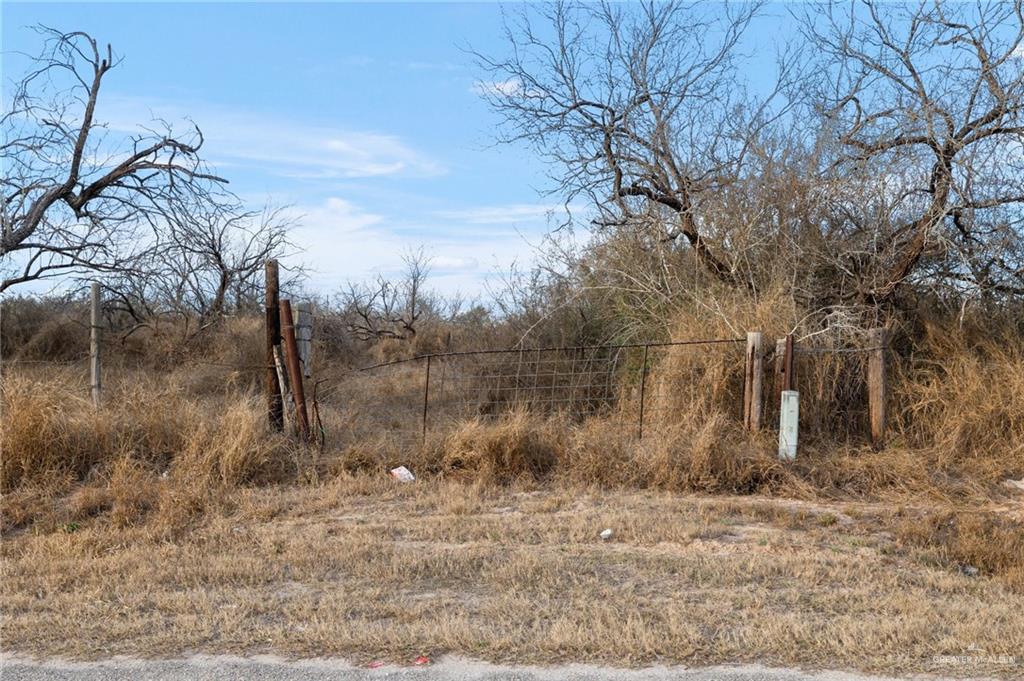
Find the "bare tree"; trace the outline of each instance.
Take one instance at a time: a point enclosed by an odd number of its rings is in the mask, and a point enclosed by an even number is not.
[[[541,7],[528,7],[506,24],[509,57],[477,56],[492,81],[479,85],[483,95],[504,120],[503,142],[526,141],[555,166],[556,191],[567,197],[586,196],[601,210],[598,225],[613,226],[655,222],[662,225],[664,241],[684,240],[704,269],[725,283],[740,283],[725,244],[717,243],[707,216],[702,211],[703,198],[732,183],[759,132],[780,114],[769,110],[777,89],[755,104],[743,93],[737,70],[737,46],[758,8],[758,3],[685,5],[670,3],[618,4],[558,4]]]
[[[379,275],[372,284],[351,284],[341,295],[341,305],[343,313],[348,319],[347,326],[349,332],[363,341],[376,341],[384,339],[410,340],[416,336],[418,325],[425,312],[432,311],[433,297],[426,294],[423,288],[430,271],[430,260],[421,249],[407,253],[403,258],[405,270],[401,279],[396,282]]]
[[[285,257],[293,246],[287,237],[293,221],[283,208],[267,208],[262,211],[245,211],[236,206],[226,210],[220,205],[213,211],[172,213],[160,232],[161,242],[148,250],[134,269],[103,277],[110,310],[126,314],[132,321],[131,329],[150,325],[153,320],[169,315],[183,319],[185,335],[189,334],[192,320],[196,321],[195,329],[205,328],[227,314],[259,308],[262,302],[264,265],[267,259]],[[295,287],[304,275],[303,267],[291,267],[281,285],[286,288]]]
[[[842,215],[840,269],[858,282],[859,299],[869,303],[888,302],[908,281],[929,287],[946,284],[1001,294],[1024,295],[1024,257],[1020,209],[1024,202],[1024,123],[1021,116],[1024,105],[1024,14],[1021,1],[998,3],[827,3],[802,15],[803,31],[821,56],[814,69],[822,78],[808,83],[808,92],[836,149],[830,173],[839,191],[828,198]]]
[[[0,184],[0,292],[24,282],[92,270],[110,272],[130,270],[150,240],[149,229],[163,222],[171,205],[193,205],[214,199],[219,186],[227,182],[205,170],[199,154],[204,138],[197,126],[184,136],[175,136],[169,126],[161,123],[162,131],[147,131],[116,141],[94,116],[105,76],[119,63],[109,45],[102,51],[94,38],[83,32],[63,33],[50,28],[38,27],[46,45],[26,75],[13,87],[0,123],[0,161],[4,169]]]
[[[166,280],[176,295],[184,288],[193,311],[204,321],[221,315],[229,305],[235,309],[242,307],[255,307],[262,288],[262,277],[266,260],[284,256],[291,245],[287,236],[292,223],[283,210],[268,208],[262,211],[204,213],[197,215],[185,215],[169,223],[170,242],[166,255],[174,264]]]

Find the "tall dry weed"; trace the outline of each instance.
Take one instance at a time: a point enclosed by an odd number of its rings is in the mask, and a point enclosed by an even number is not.
[[[447,475],[471,480],[479,483],[507,485],[522,479],[536,481],[546,479],[558,466],[560,455],[564,450],[567,433],[563,423],[555,419],[535,419],[523,411],[516,411],[491,423],[475,420],[463,424],[441,442],[442,448],[439,454],[443,472]]]
[[[949,333],[933,329],[916,350],[921,359],[902,363],[894,384],[894,403],[897,407],[896,422],[901,437],[908,446],[932,451],[937,472],[949,475],[964,475],[979,483],[994,484],[1007,477],[1024,477],[1024,342],[1017,338],[994,335],[980,340],[962,332]]]
[[[5,375],[2,394],[4,417],[0,430],[0,486],[5,493],[4,524],[14,527],[45,516],[53,523],[78,521],[101,515],[119,525],[135,524],[155,511],[173,525],[199,516],[208,505],[240,485],[271,483],[296,479],[303,465],[287,437],[268,433],[263,411],[252,397],[244,394],[225,400],[203,399],[188,395],[170,381],[143,380],[110,385],[99,410],[79,395],[88,393],[81,380],[67,374],[67,382],[39,381],[22,374]],[[70,493],[66,503],[60,501],[65,493]]]

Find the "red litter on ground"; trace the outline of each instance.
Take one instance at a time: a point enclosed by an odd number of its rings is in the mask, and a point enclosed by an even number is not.
[[[426,665],[432,663],[429,657],[421,655],[414,660],[413,665]]]
[[[376,660],[367,664],[367,668],[374,669],[382,667],[386,664],[380,660]]]

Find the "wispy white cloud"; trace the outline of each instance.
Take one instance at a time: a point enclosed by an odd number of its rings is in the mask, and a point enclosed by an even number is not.
[[[303,252],[298,258],[310,268],[310,286],[325,292],[336,290],[347,281],[364,281],[376,275],[395,276],[403,270],[402,256],[410,250],[424,246],[432,264],[431,287],[450,293],[458,290],[470,295],[483,294],[483,280],[496,271],[505,271],[512,262],[530,260],[544,230],[546,206],[514,205],[523,221],[516,229],[487,229],[485,225],[494,224],[489,214],[499,217],[508,207],[469,208],[428,214],[421,216],[386,215],[367,209],[347,199],[333,197],[315,205],[297,206],[289,209],[299,224],[292,237]],[[476,238],[464,238],[467,233],[474,233]]]
[[[503,205],[485,206],[436,211],[432,214],[439,218],[475,225],[505,225],[544,220],[558,211],[564,210],[562,205],[513,204]]]
[[[517,78],[510,78],[510,79],[494,81],[478,81],[474,82],[470,89],[475,94],[483,96],[495,96],[512,97],[520,95],[525,92],[525,87],[522,81]]]
[[[222,160],[224,165],[252,165],[270,174],[289,178],[343,179],[392,176],[432,177],[447,173],[444,165],[413,148],[397,136],[380,132],[311,125],[306,122],[259,115],[202,104],[186,106],[113,95],[107,99],[100,113],[112,129],[125,132],[138,132],[141,125],[156,118],[171,122],[180,128],[193,119],[204,132],[208,157]]]
[[[448,255],[436,255],[431,257],[430,261],[431,267],[435,270],[445,270],[449,271],[466,270],[475,270],[479,269],[479,261],[473,257],[463,257]]]
[[[332,197],[318,205],[306,207],[293,207],[288,210],[301,226],[301,230],[314,231],[326,237],[338,237],[349,236],[363,232],[383,222],[383,216],[362,209],[351,202],[342,198]]]

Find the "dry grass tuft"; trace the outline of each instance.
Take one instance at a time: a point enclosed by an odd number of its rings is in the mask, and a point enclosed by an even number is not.
[[[221,496],[216,491],[247,485],[291,481],[302,473],[303,461],[295,456],[296,447],[285,437],[267,432],[262,411],[252,397],[238,394],[226,402],[191,399],[170,382],[161,384],[154,380],[113,384],[105,393],[105,405],[98,410],[78,395],[86,392],[80,379],[67,375],[64,383],[16,374],[5,376],[3,387],[4,419],[0,427],[4,453],[0,462],[0,485],[4,492],[4,526],[18,527],[40,521],[44,527],[57,528],[100,516],[117,526],[135,525],[153,514],[156,524],[175,532],[182,523],[201,517],[203,510]]]
[[[980,574],[999,577],[1013,589],[1024,594],[1024,524],[997,513],[972,510],[934,512],[922,515],[914,513],[907,514],[896,527],[896,534],[900,540],[925,551],[925,558],[939,565],[964,571],[977,570]]]
[[[459,479],[468,479],[483,484],[508,485],[521,480],[541,481],[549,477],[559,464],[560,454],[564,452],[566,433],[563,423],[556,419],[531,418],[526,412],[518,411],[494,422],[472,421],[461,425],[448,437],[441,441],[441,450],[438,454],[444,474]]]
[[[738,493],[777,492],[793,479],[787,468],[758,441],[747,437],[723,414],[715,414],[702,424],[679,427],[654,439],[650,445],[642,447],[639,468],[646,476],[651,485],[670,490]]]
[[[945,333],[934,330],[922,345],[929,361],[902,366],[895,383],[894,404],[903,406],[896,422],[907,445],[931,449],[936,473],[965,479],[977,484],[997,484],[1007,477],[1024,477],[1024,344],[1020,340],[996,335],[980,340],[965,332]]]

